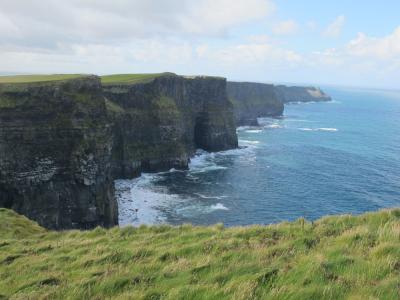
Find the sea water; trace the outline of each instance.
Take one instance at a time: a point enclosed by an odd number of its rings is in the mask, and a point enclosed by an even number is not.
[[[237,129],[240,149],[211,153],[199,150],[191,161],[189,171],[172,170],[163,173],[147,174],[132,180],[119,180],[115,182],[119,207],[119,225],[162,224],[177,224],[188,223],[205,225],[219,223],[227,225],[267,224],[304,217],[311,220],[330,214],[356,214],[380,209],[400,206],[400,92],[390,91],[335,88],[324,88],[333,98],[332,102],[287,104],[282,118],[259,118],[260,127],[242,127]]]

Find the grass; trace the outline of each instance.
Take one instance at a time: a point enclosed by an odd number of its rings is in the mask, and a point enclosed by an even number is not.
[[[99,228],[87,232],[76,231],[54,232],[48,231],[9,210],[0,209],[0,293],[4,298],[19,299],[186,299],[400,299],[400,209],[388,210],[356,216],[347,215],[326,217],[312,223],[303,219],[269,226],[257,226],[225,228],[221,225],[206,227],[197,227],[186,225],[176,227],[162,226],[114,228],[109,230]]]
[[[172,73],[147,73],[145,74],[118,74],[101,76],[101,80],[102,84],[106,85],[117,84],[131,84],[144,83],[149,82],[158,77],[159,77],[167,75],[175,75]]]
[[[78,74],[52,74],[50,75],[26,75],[4,76],[0,76],[0,84],[3,83],[7,84],[24,83],[33,83],[44,82],[59,81],[79,78],[87,76],[88,75]]]

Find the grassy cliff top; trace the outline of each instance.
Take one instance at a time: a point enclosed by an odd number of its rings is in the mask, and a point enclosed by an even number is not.
[[[295,222],[274,225],[225,228],[221,225],[206,227],[195,227],[188,225],[176,227],[162,226],[114,228],[109,230],[99,228],[87,232],[75,231],[53,232],[42,229],[32,222],[8,210],[0,209],[0,293],[4,298],[27,299],[45,298],[50,299],[228,299],[400,299],[400,209],[388,210],[356,216],[347,215],[326,217],[312,223],[301,219]]]
[[[143,83],[148,82],[156,78],[164,76],[175,76],[175,74],[166,72],[164,73],[155,73],[133,74],[121,74],[107,75],[101,76],[101,80],[102,84],[106,85],[109,84],[132,84]]]
[[[4,76],[0,76],[0,84],[3,83],[9,84],[18,83],[32,83],[47,82],[58,81],[74,79],[88,76],[89,75],[77,74],[51,74],[49,75],[26,75]]]

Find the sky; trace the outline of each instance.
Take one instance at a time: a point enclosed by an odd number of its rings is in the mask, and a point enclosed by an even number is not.
[[[216,75],[226,77],[230,80],[327,85],[334,85],[400,89],[400,0],[394,0],[341,0],[331,1],[309,0],[87,0],[0,0],[0,74],[55,73],[86,73],[95,74],[172,72],[185,75]]]

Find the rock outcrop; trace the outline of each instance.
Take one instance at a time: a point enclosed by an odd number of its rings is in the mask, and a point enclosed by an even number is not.
[[[119,178],[128,178],[143,172],[166,170],[173,168],[181,169],[187,168],[190,156],[199,148],[209,151],[219,151],[237,147],[236,129],[233,117],[233,109],[226,96],[226,80],[222,78],[208,77],[184,77],[173,74],[166,74],[142,83],[126,84],[112,83],[104,85],[104,94],[115,119],[115,130],[116,134],[114,148],[114,175]]]
[[[37,221],[41,225],[51,229],[106,227],[116,225],[118,221],[117,203],[114,196],[114,178],[132,178],[144,171],[158,171],[173,168],[187,168],[189,159],[197,147],[211,152],[238,147],[232,108],[226,93],[226,80],[222,78],[206,77],[187,78],[171,74],[164,74],[142,82],[101,84],[98,76],[86,76],[73,79],[45,82],[10,84],[0,84],[0,206],[13,209]]]
[[[71,80],[23,84],[0,84],[0,206],[10,208],[29,217],[45,227],[57,229],[68,228],[89,228],[99,225],[108,227],[117,223],[117,204],[113,199],[114,189],[111,173],[110,161],[112,146],[112,133],[103,96],[99,78],[94,76],[90,76]]]
[[[275,86],[277,96],[283,103],[298,102],[314,102],[331,101],[331,97],[324,93],[320,88],[312,87],[287,86],[282,85]]]
[[[258,126],[257,118],[262,117],[269,117],[280,116],[283,114],[284,108],[283,102],[277,97],[276,91],[274,85],[269,84],[246,82],[228,82],[227,87],[228,96],[234,106],[234,112],[236,121],[238,126],[247,125],[251,125]]]

